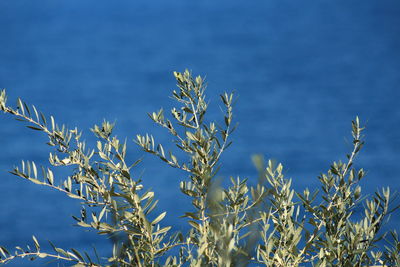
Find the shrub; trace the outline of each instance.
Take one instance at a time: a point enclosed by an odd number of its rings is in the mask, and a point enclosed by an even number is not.
[[[81,131],[57,125],[52,116],[46,117],[34,107],[18,99],[16,108],[8,107],[5,89],[0,92],[0,109],[19,120],[28,122],[31,129],[43,132],[49,137],[48,145],[54,148],[48,159],[52,166],[74,166],[71,175],[57,183],[51,168],[37,166],[33,161],[25,161],[19,166],[14,168],[11,173],[40,185],[49,187],[81,201],[84,207],[79,217],[73,216],[78,226],[95,230],[98,234],[108,236],[113,242],[112,256],[91,258],[89,254],[80,252],[75,249],[65,250],[52,244],[53,251],[43,251],[37,239],[33,237],[34,246],[25,248],[17,247],[13,253],[4,247],[0,247],[0,263],[7,263],[18,257],[39,258],[52,258],[71,262],[75,266],[178,266],[182,265],[199,266],[241,266],[251,264],[271,266],[364,266],[374,264],[400,266],[400,241],[395,231],[380,234],[380,229],[391,211],[389,207],[391,198],[389,188],[383,189],[369,199],[361,197],[360,181],[365,175],[364,170],[354,168],[353,163],[364,143],[360,123],[357,117],[352,123],[353,148],[345,162],[334,162],[326,173],[320,175],[321,188],[311,193],[307,188],[302,194],[291,189],[291,179],[285,179],[282,165],[264,161],[261,156],[252,156],[260,175],[257,186],[249,186],[246,179],[231,178],[231,185],[224,189],[216,177],[220,164],[221,155],[231,144],[229,137],[235,128],[232,122],[233,95],[226,93],[220,96],[226,112],[221,125],[206,120],[208,103],[205,98],[205,83],[201,77],[194,78],[189,71],[174,73],[178,89],[171,95],[179,106],[171,110],[172,119],[168,119],[162,109],[149,115],[152,120],[173,136],[176,151],[166,151],[162,144],[158,144],[152,135],[137,135],[136,142],[145,152],[153,154],[167,164],[187,174],[187,179],[180,182],[180,191],[191,199],[192,208],[182,215],[190,226],[188,233],[172,232],[171,226],[163,227],[160,223],[167,213],[152,214],[157,203],[153,192],[144,190],[140,179],[133,176],[131,171],[139,161],[132,164],[125,161],[127,145],[112,134],[114,125],[105,121],[100,126],[95,125],[91,130],[98,139],[96,148],[88,148],[81,138]],[[354,212],[363,202],[364,214],[354,219]],[[382,238],[388,242],[382,252],[377,245]]]

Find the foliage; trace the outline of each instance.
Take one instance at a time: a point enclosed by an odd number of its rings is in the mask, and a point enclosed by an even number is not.
[[[126,142],[122,142],[112,133],[114,125],[105,121],[100,126],[95,125],[91,130],[98,139],[96,148],[88,148],[82,139],[80,131],[56,124],[53,116],[47,117],[18,98],[16,108],[8,106],[5,89],[0,93],[0,109],[20,121],[28,122],[31,129],[43,132],[49,137],[48,145],[54,148],[48,159],[51,167],[37,166],[33,161],[23,161],[21,165],[14,168],[11,173],[40,185],[49,187],[81,201],[84,207],[78,216],[72,216],[78,226],[96,231],[99,235],[107,235],[113,242],[112,256],[91,258],[87,252],[82,253],[75,249],[65,250],[50,243],[54,251],[43,251],[37,239],[33,237],[34,246],[25,248],[17,247],[15,252],[0,246],[0,263],[7,263],[18,257],[41,258],[51,258],[68,261],[77,266],[241,266],[251,264],[271,266],[366,266],[374,264],[400,266],[400,242],[395,230],[388,235],[379,231],[391,211],[389,207],[391,198],[389,188],[383,189],[369,199],[362,198],[359,182],[365,175],[364,170],[354,168],[353,163],[364,143],[359,118],[352,121],[353,149],[345,162],[334,162],[328,171],[320,176],[321,188],[312,193],[307,189],[300,193],[295,192],[291,187],[292,180],[285,178],[282,165],[269,161],[265,163],[261,156],[253,156],[254,163],[261,175],[256,186],[249,186],[246,179],[230,177],[231,185],[224,189],[216,176],[220,166],[221,155],[230,145],[229,137],[235,129],[232,120],[233,95],[225,93],[221,97],[225,114],[221,125],[206,120],[208,104],[205,97],[205,81],[200,77],[193,78],[189,71],[175,74],[178,90],[173,92],[173,98],[179,105],[171,110],[171,119],[166,118],[163,109],[148,115],[154,122],[165,129],[174,139],[175,151],[165,151],[164,146],[156,142],[152,135],[137,135],[136,142],[144,151],[153,154],[170,166],[187,174],[187,179],[180,182],[180,191],[191,199],[192,208],[183,214],[191,228],[188,233],[172,233],[171,226],[162,227],[160,223],[167,213],[153,214],[157,203],[153,192],[144,190],[140,179],[132,175],[132,169],[140,162],[126,163]],[[59,166],[73,166],[71,176],[57,183],[51,168]],[[384,250],[380,251],[377,245],[381,239],[388,240]],[[359,206],[364,204],[364,215],[353,215]]]

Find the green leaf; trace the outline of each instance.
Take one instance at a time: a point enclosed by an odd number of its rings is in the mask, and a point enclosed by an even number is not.
[[[49,169],[47,171],[47,180],[50,185],[53,185],[54,183],[54,176],[53,172]]]
[[[163,233],[167,232],[173,227],[169,226],[166,226],[168,227],[165,227],[153,233],[155,235],[163,234]]]
[[[67,195],[71,198],[77,199],[81,199],[83,198],[78,195],[68,192]]]
[[[193,221],[188,221],[189,224],[197,230],[200,230],[200,226],[197,222]]]
[[[184,212],[186,213],[182,216],[179,216],[182,218],[187,217],[191,218],[195,220],[199,220],[199,217],[193,213],[191,212]]]
[[[56,123],[54,121],[54,117],[52,116],[50,116],[51,124],[51,129],[54,131],[56,128]]]
[[[80,261],[84,262],[85,261],[81,254],[75,249],[73,248],[71,248],[72,252],[78,257]]]
[[[197,141],[198,140],[196,136],[192,133],[188,131],[187,130],[186,134],[189,139],[193,141]]]
[[[33,178],[29,178],[30,181],[36,184],[41,185],[44,183],[42,182],[37,179]]]
[[[23,103],[26,111],[27,111],[29,117],[31,117],[31,114],[29,108],[26,103]]]
[[[21,114],[25,115],[24,105],[23,104],[21,99],[19,97],[17,100],[17,105],[20,110],[21,110]]]
[[[0,246],[0,250],[1,254],[5,257],[3,258],[7,258],[10,254],[6,248],[2,246]]]
[[[141,201],[143,201],[147,199],[147,198],[154,197],[154,192],[150,191],[149,191],[144,194],[142,196],[140,200]]]
[[[32,126],[27,126],[28,128],[39,131],[43,131],[43,129],[38,127]]]
[[[36,165],[32,160],[32,167],[33,173],[35,178],[37,178],[37,170]]]
[[[167,212],[164,212],[162,213],[155,219],[150,223],[153,225],[155,225],[159,222],[165,217],[166,213]]]
[[[87,228],[87,227],[91,227],[91,225],[86,223],[82,221],[76,223],[79,225],[79,226]]]
[[[39,242],[37,240],[35,236],[32,236],[32,238],[34,242],[34,244],[37,250],[41,249],[40,248]]]
[[[121,173],[123,176],[124,177],[128,179],[132,179],[131,178],[129,171],[128,171],[124,169],[123,170],[122,168]]]

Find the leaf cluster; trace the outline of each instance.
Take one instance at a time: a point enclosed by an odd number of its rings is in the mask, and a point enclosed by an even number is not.
[[[0,263],[7,263],[18,257],[45,258],[70,262],[76,266],[243,266],[251,264],[270,266],[367,266],[375,264],[390,266],[400,266],[400,241],[396,232],[381,233],[382,226],[394,210],[391,206],[392,199],[389,188],[383,189],[370,198],[362,197],[360,182],[365,176],[365,170],[354,168],[354,162],[364,143],[362,133],[364,129],[360,124],[358,117],[352,122],[353,147],[345,162],[334,162],[328,171],[319,176],[320,188],[311,193],[308,188],[301,193],[292,190],[292,180],[285,178],[283,166],[270,161],[265,162],[261,156],[253,156],[253,161],[259,173],[258,184],[249,187],[247,179],[230,177],[230,186],[224,187],[218,176],[221,156],[231,144],[230,137],[236,126],[233,122],[233,109],[234,95],[225,93],[220,96],[223,109],[223,118],[221,122],[207,121],[208,104],[205,94],[206,85],[203,77],[193,77],[189,71],[174,73],[178,89],[173,91],[172,97],[178,103],[167,115],[163,109],[148,115],[153,121],[171,135],[174,147],[167,151],[168,144],[157,143],[152,134],[137,135],[134,141],[143,151],[154,155],[171,167],[181,170],[187,177],[179,183],[180,190],[191,201],[192,207],[181,216],[191,227],[186,234],[161,223],[167,214],[154,212],[157,203],[154,192],[144,190],[141,179],[134,176],[132,171],[140,161],[126,163],[127,144],[112,133],[115,125],[105,121],[91,129],[97,140],[96,147],[90,148],[81,139],[82,133],[76,128],[70,129],[63,125],[58,125],[53,116],[48,117],[18,98],[16,107],[7,106],[6,90],[0,92],[0,110],[28,124],[29,129],[45,133],[52,151],[49,155],[49,166],[38,166],[34,161],[23,161],[10,172],[15,175],[39,185],[49,187],[81,202],[82,208],[77,216],[72,216],[78,226],[108,237],[113,243],[113,248],[109,255],[90,257],[89,253],[59,248],[51,243],[52,251],[43,251],[37,239],[33,237],[34,246],[18,247],[12,252],[4,247],[0,246]],[[70,175],[62,179],[54,177],[53,167],[70,166],[72,171]],[[361,205],[364,209],[364,214],[357,213]],[[384,250],[380,244],[385,241]]]

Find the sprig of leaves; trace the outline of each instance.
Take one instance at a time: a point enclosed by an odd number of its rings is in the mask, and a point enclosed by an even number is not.
[[[19,98],[16,108],[8,107],[5,102],[6,96],[4,89],[0,95],[2,102],[0,102],[3,111],[14,116],[18,120],[29,123],[28,128],[46,133],[49,139],[48,145],[54,148],[49,157],[49,162],[53,167],[66,166],[74,166],[72,174],[57,184],[54,173],[49,167],[39,166],[33,161],[22,161],[21,165],[14,168],[11,173],[37,184],[49,187],[63,193],[72,198],[81,200],[83,207],[79,216],[72,216],[79,226],[94,230],[101,234],[106,234],[114,241],[113,256],[108,259],[111,263],[129,267],[132,263],[139,265],[153,263],[170,248],[171,242],[164,240],[171,227],[161,227],[159,223],[165,216],[165,211],[152,220],[148,220],[151,213],[154,209],[157,203],[154,198],[154,193],[149,191],[141,193],[143,187],[140,180],[131,176],[131,168],[138,164],[139,160],[128,166],[125,160],[127,146],[112,134],[114,124],[104,121],[100,127],[96,125],[91,129],[98,139],[95,149],[88,149],[85,142],[81,141],[81,134],[77,129],[69,130],[65,125],[59,126],[52,115],[49,120],[33,106],[31,108]],[[36,254],[45,257],[56,257],[57,255],[34,251],[24,253],[18,253],[11,257],[22,257],[28,253],[33,256]],[[74,261],[72,256],[66,260]]]
[[[173,138],[174,149],[166,150],[169,146],[157,143],[151,134],[137,135],[135,142],[146,152],[154,155],[170,166],[181,170],[188,177],[178,183],[183,194],[190,198],[193,208],[183,214],[191,228],[186,235],[179,232],[171,234],[172,227],[161,225],[167,213],[153,214],[157,203],[154,192],[144,190],[140,179],[132,175],[132,170],[141,160],[131,163],[126,162],[127,144],[119,140],[113,133],[114,124],[105,121],[100,125],[95,125],[91,130],[98,139],[94,148],[90,148],[81,139],[82,133],[76,128],[70,129],[63,125],[58,125],[53,116],[48,117],[18,98],[15,108],[7,106],[7,96],[5,90],[0,91],[0,110],[28,124],[27,128],[47,134],[52,151],[49,156],[50,166],[40,166],[32,161],[23,161],[10,172],[34,183],[59,191],[80,201],[83,206],[79,216],[72,216],[78,226],[95,231],[99,234],[108,236],[114,243],[110,256],[92,260],[86,252],[82,253],[74,249],[64,250],[51,244],[52,252],[44,251],[33,236],[34,247],[18,248],[12,254],[6,247],[0,247],[0,263],[7,263],[16,258],[48,258],[69,262],[78,266],[160,266],[162,261],[164,266],[243,266],[253,263],[260,265],[281,267],[288,266],[295,267],[310,264],[314,266],[368,266],[372,265],[399,266],[400,242],[396,232],[381,233],[382,226],[397,207],[391,209],[392,198],[389,188],[382,189],[369,198],[362,196],[360,182],[365,177],[365,171],[354,167],[354,163],[364,143],[361,126],[358,117],[352,123],[353,146],[345,162],[339,161],[332,164],[327,172],[319,176],[321,187],[312,193],[306,188],[301,194],[292,189],[292,179],[285,178],[283,166],[270,161],[265,162],[261,156],[253,156],[253,161],[259,173],[258,183],[254,186],[248,186],[248,179],[230,177],[230,186],[223,188],[221,179],[217,177],[221,162],[221,156],[231,144],[230,137],[235,128],[233,124],[233,94],[221,94],[224,111],[222,123],[207,120],[208,102],[205,95],[206,83],[200,76],[194,78],[188,70],[174,73],[178,89],[172,92],[172,98],[179,104],[171,110],[169,120],[162,109],[148,115],[154,122],[164,128]],[[62,166],[71,166],[72,174],[62,179],[55,177],[53,169]],[[379,242],[387,242],[383,252],[377,249]],[[365,213],[354,215],[362,204]],[[179,251],[178,255],[172,253],[174,247]]]
[[[73,262],[76,267],[80,266],[81,267],[87,266],[89,267],[102,266],[98,264],[100,263],[95,263],[89,255],[85,251],[84,255],[75,249],[67,250],[57,247],[53,243],[49,242],[54,252],[54,253],[43,252],[39,243],[36,237],[32,236],[34,247],[27,245],[25,249],[17,245],[15,252],[11,253],[4,247],[0,246],[0,252],[1,256],[0,259],[0,263],[6,264],[16,258],[28,258],[32,261],[41,258],[48,258],[56,260],[63,261]],[[99,262],[99,259],[96,260]]]

